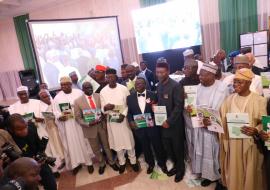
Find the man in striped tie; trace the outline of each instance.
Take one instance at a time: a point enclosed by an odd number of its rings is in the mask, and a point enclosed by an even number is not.
[[[76,120],[82,127],[85,138],[89,139],[90,144],[96,157],[99,162],[99,174],[101,175],[105,172],[106,163],[103,155],[101,151],[101,147],[103,147],[107,157],[109,163],[113,170],[118,171],[119,169],[115,162],[113,158],[112,153],[109,147],[106,125],[106,120],[105,122],[104,117],[101,112],[101,107],[99,94],[93,92],[93,88],[90,82],[86,82],[81,86],[84,93],[82,96],[75,100],[74,107],[75,116]]]

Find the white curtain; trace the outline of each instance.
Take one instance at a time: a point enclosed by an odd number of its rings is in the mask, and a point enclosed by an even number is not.
[[[201,53],[205,61],[209,61],[210,57],[219,49],[220,49],[220,34],[219,15],[219,11],[218,0],[199,0],[199,4],[200,18],[202,30],[202,36],[203,44],[201,49]]]
[[[269,24],[270,8],[270,0],[257,0],[257,6],[258,22],[258,29],[261,30],[265,30],[269,29]]]
[[[19,76],[18,71],[10,71],[6,72],[1,72],[0,75],[0,101],[4,101],[8,100],[17,99],[17,94],[16,90],[21,84]]]

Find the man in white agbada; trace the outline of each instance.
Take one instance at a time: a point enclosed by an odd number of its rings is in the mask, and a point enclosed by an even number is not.
[[[193,155],[191,159],[192,163],[192,173],[199,175],[204,179],[201,183],[202,186],[207,186],[221,178],[219,171],[219,147],[218,134],[207,129],[210,124],[209,119],[204,119],[204,127],[198,128],[194,128],[194,150]],[[216,65],[207,64],[203,64],[202,68],[201,68],[199,77],[200,79],[200,83],[197,90],[197,97],[196,104],[217,110],[219,109],[224,100],[229,94],[228,88],[219,80],[215,80],[215,76],[218,69]],[[217,183],[217,190],[221,184]],[[189,112],[193,111],[188,109]]]
[[[24,86],[21,86],[17,88],[17,95],[19,99],[20,100],[11,105],[8,109],[11,115],[12,114],[17,113],[21,115],[29,122],[36,125],[38,134],[41,139],[44,136],[48,136],[47,132],[46,131],[43,127],[40,127],[40,124],[45,120],[39,117],[39,111],[40,101],[35,99],[29,99],[29,96],[28,87]]]
[[[63,77],[60,79],[60,83],[62,91],[59,92],[54,99],[54,113],[59,122],[58,126],[59,130],[60,137],[62,141],[64,148],[64,152],[66,164],[68,170],[73,170],[73,174],[76,175],[84,164],[88,166],[88,172],[93,174],[94,169],[92,163],[91,157],[93,153],[88,141],[84,137],[82,129],[79,124],[75,121],[74,114],[74,101],[84,93],[80,90],[71,88],[72,82],[69,77]]]
[[[234,59],[234,71],[239,70],[243,68],[251,69],[254,62],[252,64],[251,61],[247,55],[241,55],[243,54],[236,56]],[[254,92],[260,95],[264,94],[263,93],[262,81],[261,76],[255,75],[255,76],[252,80],[250,87],[250,91]],[[233,82],[235,75],[233,74],[231,75],[230,75],[225,78],[224,78],[223,82],[230,88],[230,92],[233,93],[234,91],[233,86]]]
[[[124,86],[116,83],[117,79],[116,70],[112,69],[108,69],[106,72],[106,77],[109,84],[102,89],[100,93],[102,111],[107,115],[107,126],[109,142],[110,148],[116,151],[118,159],[120,166],[119,173],[122,174],[125,170],[126,159],[125,158],[125,152],[127,151],[130,162],[132,167],[135,172],[139,171],[139,167],[136,161],[135,151],[134,146],[134,140],[131,129],[130,129],[126,118],[128,109],[126,102],[127,97],[129,93],[128,89]]]
[[[52,170],[56,172],[62,170],[65,165],[64,149],[60,138],[58,128],[56,124],[55,117],[53,113],[53,105],[52,101],[53,101],[48,90],[42,89],[39,93],[40,100],[39,113],[38,117],[43,118],[44,122],[40,124],[40,127],[44,128],[46,130],[49,139],[47,147],[45,153],[49,156],[56,158],[56,166]]]
[[[191,59],[195,60],[194,54],[194,51],[191,49],[187,49],[183,52],[184,60],[188,60]],[[199,60],[196,60],[198,63],[198,67],[197,74],[201,73],[200,72],[200,70],[203,64],[203,62]]]

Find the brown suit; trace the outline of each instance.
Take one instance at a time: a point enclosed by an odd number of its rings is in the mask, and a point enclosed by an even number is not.
[[[97,158],[101,167],[105,165],[105,161],[102,153],[100,147],[101,149],[101,143],[107,156],[110,165],[112,165],[116,162],[113,159],[111,151],[109,147],[107,131],[106,126],[106,122],[104,121],[98,124],[93,126],[89,126],[89,124],[84,121],[83,116],[83,110],[88,109],[90,109],[90,106],[88,102],[89,101],[85,96],[84,94],[74,101],[74,106],[75,119],[82,127],[82,128],[84,135],[89,141],[94,153]],[[96,107],[96,108],[101,109],[100,99],[99,94],[95,93],[92,94]]]

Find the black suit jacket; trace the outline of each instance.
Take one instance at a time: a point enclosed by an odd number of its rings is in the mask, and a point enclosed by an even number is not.
[[[146,70],[145,75],[146,79],[147,79],[152,91],[154,91],[156,88],[155,83],[156,83],[153,72],[151,70],[147,69]]]
[[[128,114],[128,120],[129,122],[134,121],[133,115],[143,114],[140,109],[138,101],[137,93],[132,93],[134,94],[130,94],[127,98]],[[154,118],[154,114],[152,110],[152,103],[157,103],[157,97],[155,93],[147,90],[146,93],[146,99],[150,98],[150,103],[146,103],[146,104],[145,108],[144,113],[151,113],[152,117],[153,118]]]

